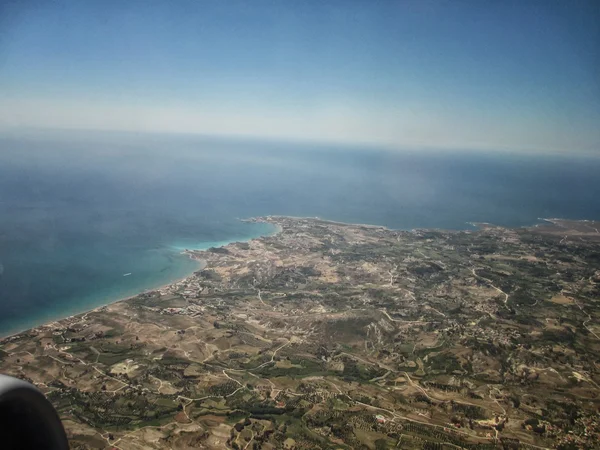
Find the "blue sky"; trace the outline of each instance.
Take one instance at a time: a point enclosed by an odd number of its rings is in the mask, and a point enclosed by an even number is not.
[[[401,1],[161,1],[4,1],[0,3],[0,128],[31,127],[184,132],[375,144],[395,148],[406,146],[553,151],[600,151],[600,3],[596,0],[447,1],[443,0]]]

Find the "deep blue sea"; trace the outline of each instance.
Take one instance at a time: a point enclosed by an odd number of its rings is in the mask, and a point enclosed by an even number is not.
[[[179,253],[184,248],[205,248],[274,232],[268,225],[242,223],[238,219],[261,215],[317,216],[334,220],[375,224],[406,230],[417,227],[468,228],[467,222],[488,222],[511,226],[535,224],[541,216],[600,220],[600,158],[563,156],[548,156],[466,151],[389,151],[367,148],[218,139],[206,137],[67,132],[0,135],[0,336],[107,303],[191,274],[197,264]]]

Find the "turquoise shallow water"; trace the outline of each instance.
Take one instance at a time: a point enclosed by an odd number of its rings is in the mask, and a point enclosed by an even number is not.
[[[5,314],[0,321],[4,326],[0,333],[7,334],[92,309],[126,297],[132,296],[149,289],[153,289],[190,275],[201,265],[181,252],[186,248],[201,250],[226,245],[232,242],[248,240],[273,233],[276,228],[267,224],[243,224],[231,238],[214,241],[199,241],[195,239],[177,239],[171,244],[131,250],[126,250],[127,254],[123,255],[124,250],[118,248],[104,249],[104,254],[113,255],[114,261],[106,261],[104,255],[95,255],[92,244],[87,252],[91,259],[98,257],[94,265],[79,260],[81,254],[69,255],[68,242],[60,252],[68,253],[60,258],[55,250],[48,252],[35,251],[21,256],[22,264],[44,270],[42,266],[48,266],[46,277],[40,277],[37,273],[23,272],[19,280],[10,269],[3,273],[13,276],[13,280],[31,284],[24,294],[20,304],[8,305],[3,303],[0,308],[14,315],[9,321]],[[40,300],[34,301],[31,308],[23,308],[27,301],[35,300],[38,295]],[[9,293],[2,297],[9,300],[14,296]],[[90,272],[95,272],[93,278],[88,277]],[[51,272],[55,274],[52,278],[47,278]],[[47,295],[54,291],[54,297]],[[35,289],[39,283],[41,289]],[[87,280],[82,282],[81,277]]]
[[[377,224],[399,229],[424,228],[467,228],[466,222],[489,222],[512,227],[536,223],[539,217],[554,217],[600,219],[600,163],[598,158],[549,157],[463,152],[390,152],[367,148],[355,148],[252,141],[230,141],[184,136],[176,136],[74,133],[32,137],[0,136],[0,336],[5,334],[79,312],[168,283],[194,271],[197,263],[179,253],[185,248],[205,248],[274,232],[268,225],[242,222],[237,219],[273,214],[319,217],[340,221]]]

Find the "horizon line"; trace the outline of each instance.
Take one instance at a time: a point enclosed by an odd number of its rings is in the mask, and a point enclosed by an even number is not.
[[[458,145],[454,144],[442,145],[435,145],[420,143],[387,144],[383,142],[348,140],[292,136],[288,137],[273,135],[265,135],[238,133],[216,133],[170,130],[149,130],[73,127],[53,127],[18,125],[14,126],[0,126],[0,138],[12,133],[20,137],[34,137],[43,133],[52,134],[74,135],[81,134],[145,136],[173,136],[235,141],[248,141],[272,143],[346,147],[363,150],[393,152],[397,153],[410,151],[439,152],[456,152],[486,154],[486,153],[527,155],[534,156],[572,156],[600,158],[600,148],[596,149],[563,150],[534,147],[503,147],[483,144],[479,145],[471,144]]]

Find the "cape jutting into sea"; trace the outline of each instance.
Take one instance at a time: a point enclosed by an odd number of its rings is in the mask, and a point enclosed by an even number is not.
[[[28,136],[6,135],[0,137],[0,336],[83,311],[150,289],[191,274],[199,266],[180,252],[185,248],[205,248],[270,234],[275,230],[267,224],[248,224],[237,219],[263,215],[317,216],[333,220],[382,225],[397,229],[428,228],[468,229],[468,222],[488,222],[506,226],[534,225],[542,217],[559,217],[575,219],[600,219],[600,165],[599,158],[509,153],[405,150],[398,152],[369,148],[215,139],[186,136],[75,133],[49,134]]]

